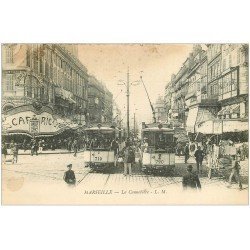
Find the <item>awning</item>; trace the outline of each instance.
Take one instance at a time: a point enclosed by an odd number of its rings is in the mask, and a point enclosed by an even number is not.
[[[198,113],[196,122],[195,127],[195,131],[199,133],[206,134],[212,134],[214,131],[213,123],[216,118],[215,117],[210,111],[204,108],[199,108],[199,112]]]
[[[197,95],[195,91],[191,91],[193,92],[189,92],[186,96],[185,99],[187,100],[192,97],[196,97]]]
[[[225,108],[222,108],[218,113],[217,115],[223,115],[224,113]]]
[[[240,105],[238,104],[232,104],[234,105],[223,107],[218,113],[218,115],[233,114],[239,114],[240,112]]]
[[[240,114],[240,105],[238,104],[236,104],[232,106],[231,109],[231,113],[234,114]]]
[[[56,87],[55,90],[55,95],[60,97],[66,100],[68,100],[72,98],[72,93],[62,88],[58,87]]]
[[[196,122],[196,126],[199,127],[200,124],[206,121],[210,121],[211,119],[211,121],[215,120],[215,116],[208,110],[204,108],[199,108],[199,110]]]
[[[230,106],[226,107],[224,110],[224,114],[226,114],[227,115],[231,113],[231,109]]]
[[[193,107],[195,108],[190,108],[188,114],[186,125],[186,129],[189,133],[190,132],[194,133],[195,125],[198,113],[198,107]]]

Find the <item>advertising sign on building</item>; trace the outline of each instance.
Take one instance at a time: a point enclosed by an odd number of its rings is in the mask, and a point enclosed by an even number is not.
[[[73,128],[77,127],[77,124],[67,122],[62,119],[57,119],[50,113],[46,111],[39,113],[38,114],[31,110],[27,111],[19,112],[11,114],[5,116],[3,120],[2,125],[5,129],[4,130],[5,133],[12,134],[24,133],[32,136],[35,135],[54,135],[68,128]]]

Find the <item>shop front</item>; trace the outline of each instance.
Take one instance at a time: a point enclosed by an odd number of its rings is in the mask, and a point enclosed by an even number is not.
[[[24,105],[19,107],[9,110],[4,114],[2,116],[2,135],[5,136],[22,135],[30,137],[49,137],[58,135],[62,133],[67,130],[74,130],[79,128],[79,125],[70,120],[59,117],[55,117],[53,114],[53,110],[49,107],[45,106],[41,107],[38,109],[30,105]]]

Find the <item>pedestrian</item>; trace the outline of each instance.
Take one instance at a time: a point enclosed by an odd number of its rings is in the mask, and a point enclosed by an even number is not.
[[[76,181],[75,174],[73,170],[72,169],[72,164],[68,164],[67,167],[68,169],[64,174],[63,178],[66,183],[70,185],[75,185]]]
[[[141,147],[141,151],[143,152],[147,152],[148,150],[148,145],[149,147],[148,140],[147,138],[144,138],[143,143]]]
[[[7,144],[6,143],[2,143],[2,156],[4,164],[6,161],[6,157],[8,153],[7,152]]]
[[[116,137],[111,143],[111,147],[110,145],[112,151],[114,152],[114,166],[116,166],[118,156],[119,150],[119,145]]]
[[[52,149],[53,152],[56,148],[56,142],[54,138],[52,141],[51,149]]]
[[[199,145],[197,150],[196,150],[194,155],[196,160],[197,166],[197,173],[201,172],[202,174],[202,162],[204,157],[204,153],[200,146]]]
[[[117,153],[118,155],[119,149],[119,145],[116,137],[111,143],[111,150],[113,150],[116,157]]]
[[[76,157],[78,149],[78,144],[76,139],[75,139],[72,145],[72,148],[74,153],[74,157]]]
[[[38,142],[35,138],[34,140],[34,149],[33,153],[36,155],[38,155],[38,151],[39,145],[38,147]]]
[[[228,187],[231,187],[233,175],[235,177],[236,181],[238,181],[240,191],[241,189],[242,191],[242,185],[240,173],[240,161],[238,157],[236,156],[232,156],[232,167],[229,169],[231,169],[231,173],[229,177],[229,183]]]
[[[184,149],[185,162],[186,164],[189,158],[189,143],[186,143],[186,144],[184,148]]]
[[[31,151],[31,156],[33,156],[34,152],[35,142],[34,137],[31,141],[30,145]]]
[[[126,174],[132,175],[132,165],[135,161],[135,153],[129,142],[128,141],[125,149],[124,152],[124,176],[128,175]]]
[[[41,153],[43,150],[43,142],[41,138],[38,143],[39,148],[38,152]]]
[[[69,138],[67,146],[68,151],[71,152],[72,142],[71,138]]]
[[[12,160],[12,164],[17,163],[18,159],[18,145],[19,144],[15,143],[12,148],[12,156],[13,156]]]
[[[192,165],[188,165],[187,168],[187,172],[183,177],[182,183],[183,189],[184,190],[200,190],[201,188],[201,186],[199,178],[197,174],[192,172],[193,168]]]
[[[25,138],[22,145],[22,147],[24,151],[24,153],[27,149],[27,140]]]
[[[181,152],[181,144],[179,141],[176,146],[176,152],[177,156],[179,156],[180,158]]]

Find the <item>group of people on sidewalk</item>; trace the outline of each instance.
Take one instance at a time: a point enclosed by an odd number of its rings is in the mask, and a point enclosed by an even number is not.
[[[195,159],[197,168],[197,174],[202,174],[203,161],[206,156],[207,160],[207,164],[208,168],[212,168],[213,157],[217,158],[218,161],[219,153],[217,153],[217,156],[214,156],[214,151],[213,147],[217,147],[219,152],[219,146],[211,145],[213,144],[209,143],[202,149],[201,150],[201,146],[198,146],[193,155]],[[236,182],[239,184],[239,188],[242,189],[242,184],[240,172],[241,167],[240,166],[240,160],[242,160],[242,158],[247,158],[242,156],[243,153],[238,150],[238,152],[235,148],[235,152],[231,155],[227,155],[230,159],[230,165],[227,169],[231,171],[230,174],[228,182],[229,182],[228,188],[229,187],[230,187],[232,183],[232,179],[235,178]],[[189,143],[187,143],[184,148],[184,153],[185,160],[186,165],[190,156],[190,147]]]
[[[10,150],[10,153],[12,157],[11,161],[12,163],[13,164],[17,163],[18,159],[18,157],[19,145],[13,141],[12,140],[9,146]],[[8,150],[7,143],[3,142],[2,141],[2,146],[1,150],[2,148],[3,163],[6,163],[6,159],[8,154]]]

